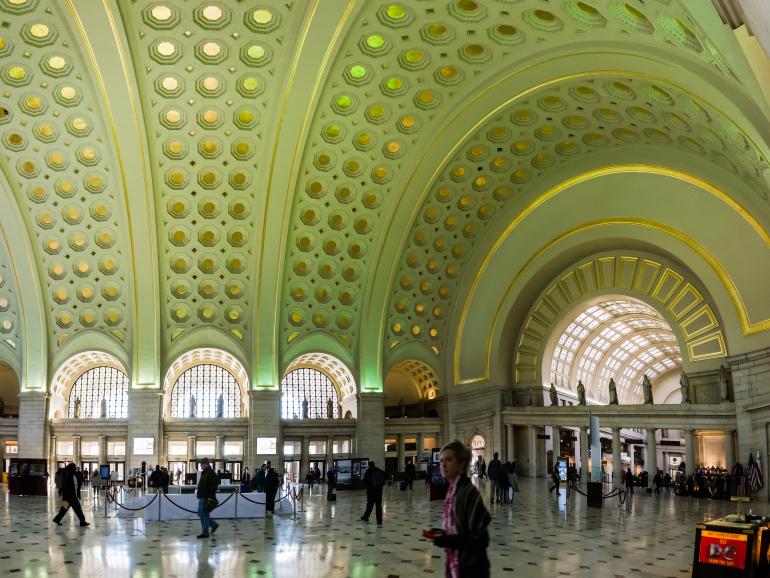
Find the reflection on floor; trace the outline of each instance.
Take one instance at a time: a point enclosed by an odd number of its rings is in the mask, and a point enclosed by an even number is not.
[[[48,576],[151,577],[217,576],[326,577],[390,577],[443,576],[443,552],[420,537],[420,529],[440,525],[441,502],[428,503],[424,486],[416,484],[413,492],[400,492],[397,487],[386,488],[384,528],[358,521],[366,501],[363,492],[340,492],[336,505],[326,504],[323,488],[315,488],[295,522],[289,514],[261,520],[223,521],[217,534],[207,541],[195,539],[201,528],[197,522],[144,523],[141,519],[104,519],[101,504],[94,506],[88,498],[83,505],[92,527],[81,529],[70,512],[60,528],[50,521],[55,512],[54,499],[9,496],[4,485],[0,491],[0,576],[44,577]],[[730,503],[659,495],[636,494],[620,509],[616,500],[605,503],[603,510],[587,509],[582,497],[548,494],[546,480],[521,479],[515,505],[491,506],[493,519],[489,552],[494,576],[531,577],[690,577],[694,524],[735,510]]]

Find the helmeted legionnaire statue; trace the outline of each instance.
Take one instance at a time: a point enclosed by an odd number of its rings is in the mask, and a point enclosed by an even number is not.
[[[686,372],[682,371],[679,382],[680,384],[681,397],[682,397],[681,403],[686,404],[692,403],[691,398],[689,379]]]
[[[334,417],[333,414],[333,409],[334,405],[332,399],[328,397],[327,402],[327,416],[326,414],[327,419],[331,419]]]
[[[224,409],[224,401],[223,394],[220,393],[220,394],[217,399],[217,405],[216,416],[217,418],[221,418],[223,417]]]
[[[5,403],[3,399],[3,398],[0,397],[0,418],[4,417],[5,409]]]
[[[558,397],[556,389],[554,384],[553,381],[550,385],[550,392],[549,390],[550,398],[550,403],[553,407],[554,406],[558,405]]]
[[[577,388],[578,400],[578,405],[586,405],[585,388],[586,387],[582,384],[582,380],[579,380]]]
[[[644,404],[653,404],[652,385],[647,375],[648,374],[644,374],[642,383],[644,399]]]
[[[197,403],[196,399],[194,395],[191,395],[190,398],[189,417],[193,418],[197,417]]]
[[[613,378],[611,378],[609,384],[609,404],[614,405],[618,405],[617,388]]]
[[[76,418],[80,418],[81,406],[81,402],[79,397],[78,396],[75,400],[74,405],[74,417]]]
[[[406,406],[403,397],[399,399],[400,416],[405,418],[406,414]]]
[[[302,403],[302,417],[303,419],[307,419],[309,415],[309,403],[307,399],[308,398],[305,398]]]
[[[529,390],[529,395],[528,406],[534,406],[534,400],[533,391],[531,387]]]
[[[719,380],[721,401],[732,401],[731,389],[727,369],[724,365],[720,365],[720,375]]]
[[[100,417],[104,419],[105,418],[107,418],[107,406],[106,399],[103,397],[100,401]]]

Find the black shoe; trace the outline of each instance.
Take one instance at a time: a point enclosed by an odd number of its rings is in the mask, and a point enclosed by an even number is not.
[[[209,538],[209,534],[207,533],[202,533],[198,535],[197,538],[201,539],[205,538]]]
[[[219,524],[212,524],[212,526],[210,530],[210,532],[212,535],[216,532],[219,527]]]
[[[366,523],[368,523],[368,518],[366,518],[362,516],[360,519],[362,521]]]
[[[85,527],[90,526],[90,523],[86,522],[81,522],[80,525],[80,527]]]
[[[55,517],[54,519],[52,519],[53,522],[59,526],[63,525],[62,524],[62,522],[57,520]]]
[[[377,525],[378,528],[382,528],[383,526],[382,522],[378,522]]]

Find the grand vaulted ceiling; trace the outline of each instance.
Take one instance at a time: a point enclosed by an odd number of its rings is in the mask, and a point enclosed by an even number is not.
[[[317,349],[320,334],[343,351],[366,389],[382,389],[383,368],[403,362],[406,349],[444,375],[453,364],[455,327],[479,258],[495,246],[496,236],[544,188],[625,154],[629,165],[671,159],[671,167],[696,174],[715,170],[736,187],[724,194],[761,225],[768,220],[767,107],[732,32],[722,25],[713,6],[677,0],[462,0],[368,1],[0,0],[0,130],[4,192],[14,209],[2,217],[5,241],[0,264],[0,337],[19,367],[36,330],[47,336],[46,347],[29,349],[47,371],[84,334],[105,335],[104,347],[129,362],[135,383],[159,384],[170,351],[207,345],[227,348],[242,361],[255,387],[277,384],[281,354],[305,339]],[[41,308],[42,322],[23,331],[30,308]],[[132,118],[136,127],[135,144],[119,126]],[[28,292],[26,309],[18,304],[18,291]],[[30,270],[36,283],[20,286]],[[106,65],[111,54],[120,66]]]

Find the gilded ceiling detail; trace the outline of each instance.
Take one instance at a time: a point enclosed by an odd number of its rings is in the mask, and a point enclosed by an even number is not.
[[[259,189],[260,176],[269,169],[269,136],[264,133],[272,124],[284,73],[291,54],[296,21],[302,16],[302,3],[237,4],[230,2],[176,2],[141,1],[120,3],[141,92],[153,166],[164,314],[164,332],[172,340],[191,327],[213,324],[244,341],[251,329],[249,312],[256,284],[252,264],[261,234],[255,227],[262,195]]]
[[[87,329],[103,330],[123,342],[128,333],[127,302],[131,298],[129,257],[123,236],[123,194],[120,173],[111,151],[109,132],[103,124],[98,96],[90,81],[91,72],[84,64],[78,41],[66,24],[58,2],[44,0],[1,0],[0,19],[3,23],[0,41],[2,104],[0,111],[0,130],[3,148],[3,171],[15,189],[39,266],[54,349],[75,333]]]
[[[531,61],[532,51],[572,42],[582,32],[591,32],[591,40],[637,38],[699,59],[733,77],[728,65],[678,1],[648,3],[612,1],[601,11],[588,2],[568,2],[547,5],[533,1],[481,2],[463,0],[410,3],[369,2],[358,16],[331,69],[311,128],[298,183],[288,244],[282,302],[281,335],[285,343],[308,331],[331,330],[353,348],[360,332],[361,302],[372,264],[382,241],[383,226],[399,201],[404,176],[413,165],[420,142],[433,134],[448,111],[483,80]],[[470,187],[470,164],[485,167],[483,190],[439,201],[444,204],[463,202],[445,225],[430,223],[420,244],[436,245],[436,255],[426,256],[424,247],[410,253],[410,265],[400,279],[406,283],[394,296],[395,313],[387,328],[391,346],[407,339],[419,339],[438,349],[445,331],[446,306],[463,261],[485,221],[501,208],[504,200],[495,198],[492,183],[503,179],[510,188],[523,184],[508,180],[518,158],[538,157],[539,168],[529,165],[520,178],[526,180],[558,159],[567,158],[584,150],[576,143],[568,144],[567,133],[586,129],[562,126],[540,139],[528,134],[531,146],[548,139],[560,145],[558,153],[530,155],[526,149],[504,155],[494,154],[506,136],[471,152],[462,181]],[[561,115],[559,109],[584,104],[586,97],[564,93],[552,113]],[[625,120],[638,95],[616,97]],[[619,140],[639,138],[619,130]],[[612,140],[612,129],[598,137]],[[485,190],[490,201],[481,202]]]
[[[451,160],[431,188],[416,217],[392,291],[386,334],[391,349],[409,340],[419,340],[440,351],[447,333],[447,310],[453,299],[458,298],[459,282],[468,259],[485,231],[498,218],[511,220],[506,207],[547,173],[592,153],[619,147],[642,146],[672,148],[709,159],[721,169],[744,181],[762,200],[767,201],[768,193],[763,174],[768,162],[737,126],[705,103],[668,86],[628,78],[600,77],[546,89],[512,105],[480,129]]]

